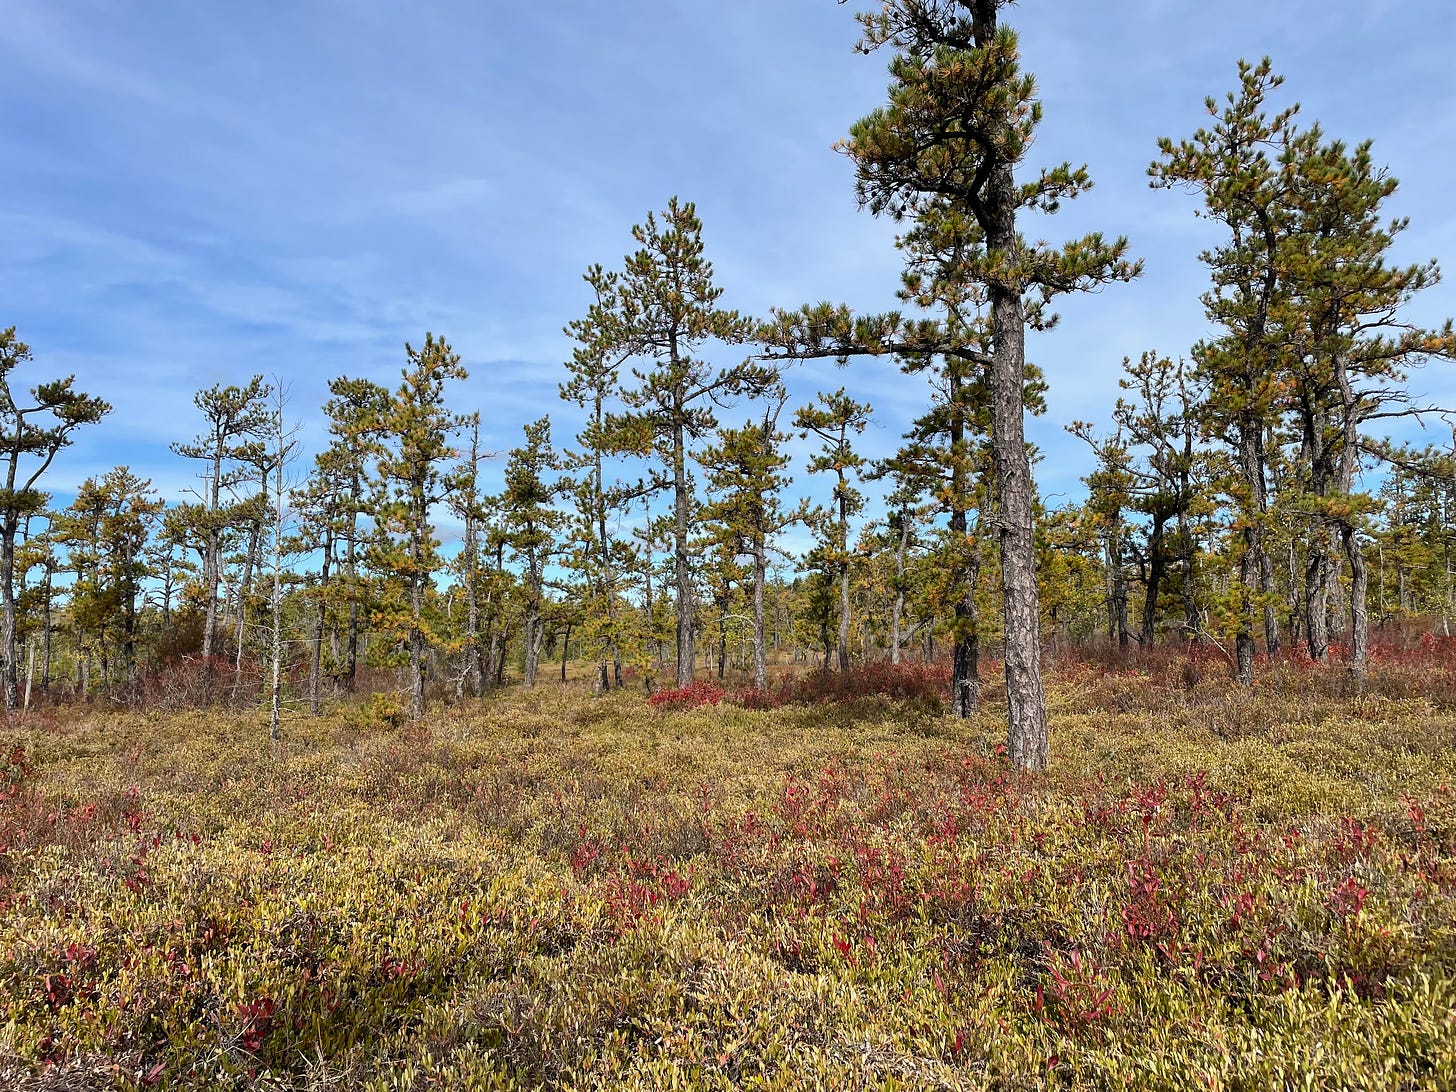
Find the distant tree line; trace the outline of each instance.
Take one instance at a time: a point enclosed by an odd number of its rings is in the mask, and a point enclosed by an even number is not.
[[[356,691],[363,671],[395,670],[402,710],[418,717],[431,699],[462,700],[515,680],[534,687],[551,656],[588,663],[596,689],[689,684],[702,657],[719,677],[736,667],[763,689],[773,657],[843,671],[860,659],[950,658],[954,713],[978,710],[982,655],[1003,659],[1012,760],[1037,769],[1048,759],[1041,644],[1104,640],[1121,647],[1188,641],[1223,650],[1238,681],[1254,682],[1258,654],[1299,646],[1314,660],[1342,657],[1357,688],[1366,677],[1371,619],[1456,613],[1452,507],[1456,500],[1456,445],[1412,448],[1385,439],[1391,419],[1436,414],[1408,391],[1411,371],[1456,350],[1451,324],[1427,330],[1404,318],[1408,303],[1440,278],[1436,263],[1393,264],[1390,248],[1406,224],[1382,213],[1397,184],[1362,144],[1349,146],[1268,101],[1281,82],[1268,63],[1240,64],[1237,88],[1209,106],[1211,126],[1160,144],[1151,184],[1192,192],[1223,237],[1204,254],[1211,335],[1175,357],[1156,349],[1126,361],[1112,421],[1068,426],[1091,450],[1086,501],[1049,510],[1035,491],[1023,416],[1044,411],[1045,377],[1026,357],[1026,334],[1053,326],[1055,298],[1139,276],[1126,241],[1093,234],[1057,247],[1023,235],[1023,223],[1091,186],[1082,167],[1021,173],[1041,111],[998,0],[890,0],[862,18],[862,51],[891,50],[889,101],[854,126],[840,148],[854,164],[859,204],[904,225],[898,309],[864,314],[830,302],[783,308],[760,320],[723,308],[694,205],[674,199],[631,231],[636,247],[617,268],[589,267],[590,307],[566,328],[575,348],[559,392],[585,423],[570,440],[554,437],[548,416],[526,424],[494,495],[481,488],[481,417],[452,408],[450,385],[467,374],[451,345],[429,333],[407,356],[396,388],[349,376],[329,383],[328,445],[303,468],[278,386],[261,376],[197,393],[198,435],[172,449],[199,469],[195,497],[169,506],[125,466],[83,484],[71,505],[58,508],[38,483],[76,431],[111,408],[64,379],[13,389],[31,354],[12,328],[0,336],[0,424],[7,477],[0,499],[0,656],[7,709],[43,693],[124,698],[166,664],[200,664],[204,701],[234,695],[266,663],[274,730],[285,699],[319,712],[327,698]],[[891,457],[869,461],[859,443],[875,411],[844,384],[791,407],[785,369],[875,355],[928,382],[929,400]],[[798,472],[828,484],[827,505],[793,491]],[[785,445],[796,436],[812,443],[807,463],[793,467]],[[815,545],[796,557],[782,547],[794,526]],[[443,518],[460,530],[458,548],[441,548]]]

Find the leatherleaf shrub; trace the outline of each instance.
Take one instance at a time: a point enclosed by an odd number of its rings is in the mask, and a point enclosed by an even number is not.
[[[1456,718],[1417,697],[1344,702],[1289,693],[1242,698],[1208,686],[1172,700],[1152,679],[1072,680],[1052,690],[1054,762],[1048,774],[1016,777],[1002,758],[1002,708],[965,723],[896,700],[747,709],[725,703],[647,710],[641,693],[598,697],[570,688],[506,694],[408,726],[384,716],[295,718],[275,745],[257,717],[203,713],[77,714],[0,726],[0,1088],[391,1089],[644,1088],[1089,1089],[1443,1088],[1456,1075]]]

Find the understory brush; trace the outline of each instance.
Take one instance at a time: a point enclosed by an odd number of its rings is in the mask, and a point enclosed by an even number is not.
[[[1350,704],[1300,693],[1239,695],[1200,679],[1177,700],[1086,667],[1052,685],[1053,769],[1017,777],[1005,763],[997,712],[923,732],[922,694],[746,709],[730,702],[661,702],[646,716],[641,692],[596,696],[570,689],[505,694],[410,725],[355,715],[292,719],[272,746],[260,717],[217,713],[89,713],[0,726],[0,1087],[23,1088],[509,1089],[514,1088],[1442,1088],[1456,1065],[1456,719],[1416,696],[1375,696]]]

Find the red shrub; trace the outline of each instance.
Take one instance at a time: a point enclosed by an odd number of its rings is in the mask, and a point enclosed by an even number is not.
[[[649,696],[648,703],[653,708],[685,709],[711,705],[720,705],[727,693],[720,686],[709,680],[695,680],[686,686],[678,689],[660,691]]]
[[[873,662],[857,664],[845,672],[819,670],[783,679],[777,686],[761,690],[751,688],[741,692],[736,700],[744,707],[751,709],[768,709],[790,704],[817,704],[847,702],[874,697],[941,703],[949,697],[951,676],[950,666],[943,663],[904,663]]]

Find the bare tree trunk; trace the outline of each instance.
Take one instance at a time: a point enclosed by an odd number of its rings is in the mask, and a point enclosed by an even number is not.
[[[270,691],[270,739],[277,741],[280,737],[281,703],[281,686],[284,645],[282,622],[282,585],[285,508],[284,471],[291,447],[285,429],[284,416],[286,389],[281,381],[276,384],[276,417],[273,423],[276,446],[273,465],[274,485],[274,521],[272,551],[272,583],[270,601],[271,670]]]
[[[1196,550],[1196,542],[1194,536],[1187,526],[1185,517],[1180,514],[1179,523],[1181,597],[1183,608],[1185,637],[1196,643],[1202,644],[1201,617],[1195,585],[1195,571],[1194,558]]]
[[[237,617],[235,630],[234,679],[235,689],[240,685],[246,640],[246,627],[248,611],[248,601],[251,594],[254,572],[260,566],[262,528],[261,521],[255,521],[250,529],[247,550],[237,596]]]

